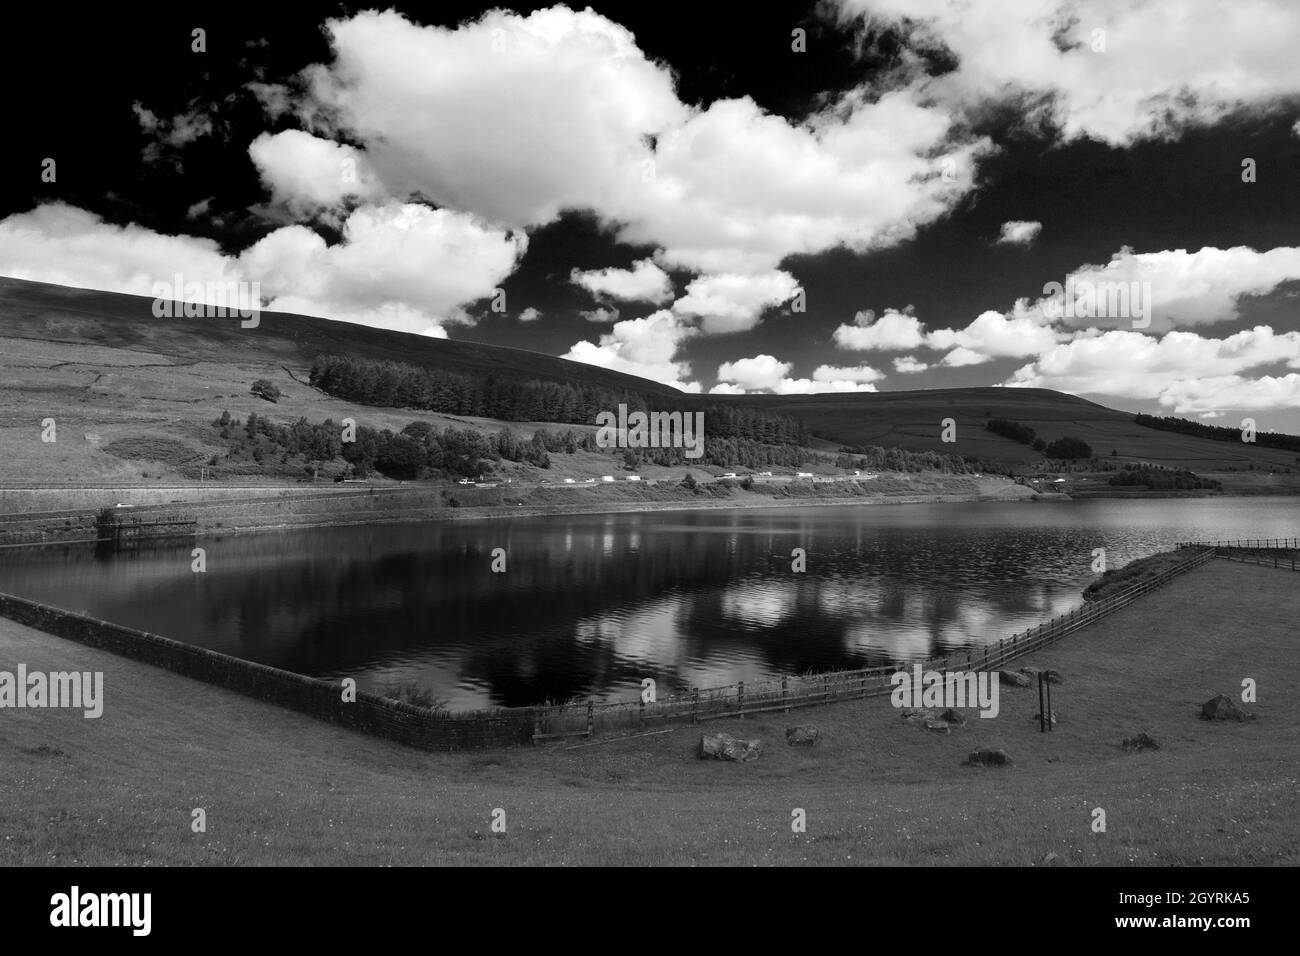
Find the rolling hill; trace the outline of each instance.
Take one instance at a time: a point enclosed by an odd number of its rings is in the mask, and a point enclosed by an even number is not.
[[[324,395],[306,383],[308,366],[319,354],[330,353],[406,362],[426,367],[599,386],[642,393],[654,405],[668,410],[704,401],[752,407],[803,420],[819,448],[871,444],[996,459],[1029,470],[1042,458],[1025,446],[984,429],[990,416],[1023,421],[1048,441],[1068,435],[1086,440],[1098,455],[1158,463],[1210,473],[1253,471],[1251,481],[1267,485],[1266,475],[1295,467],[1295,454],[1148,428],[1135,423],[1132,415],[1066,394],[1040,389],[974,388],[792,396],[688,396],[673,388],[607,369],[531,352],[478,343],[438,339],[289,314],[263,313],[257,329],[242,329],[237,319],[156,319],[149,299],[0,277],[0,484],[76,485],[91,482],[131,482],[168,476],[165,465],[151,472],[103,450],[120,439],[185,442],[197,456],[216,451],[210,422],[225,409],[241,420],[252,410],[281,421],[353,418],[372,427],[399,429],[415,418],[446,424],[499,427],[499,423],[420,411],[362,406]],[[252,381],[271,378],[284,394],[275,406],[249,395]],[[50,417],[58,423],[58,443],[40,442],[40,423]],[[941,442],[941,422],[948,417],[957,422],[957,442]]]

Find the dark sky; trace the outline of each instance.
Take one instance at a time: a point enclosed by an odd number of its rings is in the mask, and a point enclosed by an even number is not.
[[[1300,246],[1300,144],[1295,93],[1280,80],[1274,97],[1156,140],[1136,137],[1115,145],[1026,122],[1015,102],[987,103],[962,115],[963,136],[986,136],[994,148],[978,162],[975,187],[904,240],[865,252],[832,247],[776,262],[807,294],[807,312],[791,314],[785,304],[768,305],[743,332],[684,335],[676,358],[707,391],[719,365],[766,354],[790,365],[789,378],[808,378],[816,366],[870,366],[880,371],[876,389],[1002,384],[1039,355],[991,356],[978,364],[937,367],[945,351],[932,347],[861,351],[837,349],[832,335],[860,310],[911,307],[927,329],[962,329],[987,309],[1001,313],[1087,264],[1103,264],[1125,246],[1137,254],[1245,246],[1257,254]],[[247,84],[286,82],[307,66],[335,60],[321,24],[329,17],[349,18],[364,6],[308,3],[270,12],[270,5],[69,11],[48,3],[8,14],[0,52],[9,91],[6,146],[0,153],[0,221],[57,200],[119,226],[131,223],[160,234],[210,239],[230,258],[295,220],[334,245],[342,239],[338,221],[277,213],[247,147],[259,134],[304,128],[299,116],[269,117]],[[893,70],[916,55],[916,69],[938,77],[962,65],[958,53],[916,44],[897,24],[865,22],[807,2],[718,7],[711,19],[702,4],[593,5],[595,12],[628,29],[646,58],[671,69],[678,101],[695,111],[745,96],[794,127],[857,90],[884,88]],[[613,327],[585,320],[578,311],[615,306],[624,321],[654,313],[656,304],[601,300],[569,281],[569,271],[631,266],[665,244],[621,244],[610,214],[576,209],[547,224],[527,227],[528,249],[503,284],[510,306],[505,315],[489,312],[486,297],[462,303],[475,324],[448,322],[447,335],[563,355],[579,341],[596,342]],[[1112,391],[1061,378],[1045,382],[1123,408],[1235,419],[1250,413],[1266,428],[1300,430],[1295,382],[1265,405],[1237,401],[1240,390],[1188,386],[1199,398],[1179,410],[1157,382]],[[1173,331],[1219,340],[1262,323],[1279,335],[1300,330],[1295,307],[1300,271],[1283,269],[1255,296],[1240,300],[1236,317],[1172,326]],[[207,117],[213,132],[176,147],[142,127],[133,103],[163,119],[186,113]],[[395,5],[416,25],[454,27],[484,12],[471,4]],[[1295,374],[1284,349],[1271,361],[1227,372],[1246,380]],[[1003,222],[1041,222],[1041,231],[1029,245],[996,244]],[[907,353],[933,366],[919,375],[897,374],[891,362]],[[700,269],[669,268],[677,297]],[[1224,374],[1185,358],[1187,381]],[[808,30],[808,53],[791,52],[791,29]],[[190,30],[207,30],[207,52],[191,52]],[[57,183],[40,182],[44,158],[57,159]],[[1242,157],[1258,162],[1257,182],[1242,183]],[[1177,296],[1196,294],[1196,272],[1180,280]],[[375,145],[343,130],[335,139],[363,149]],[[541,311],[538,321],[519,321],[525,307]],[[527,13],[541,6],[509,4],[502,8]],[[437,208],[439,197],[407,197]]]

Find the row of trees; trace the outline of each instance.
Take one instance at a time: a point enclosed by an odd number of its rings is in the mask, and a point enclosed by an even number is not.
[[[1145,486],[1155,490],[1198,490],[1203,489],[1222,490],[1221,481],[1201,477],[1188,470],[1182,469],[1173,469],[1142,464],[1144,465],[1128,465],[1108,479],[1108,484],[1115,486]]]
[[[958,474],[970,473],[978,470],[962,457],[931,451],[910,451],[895,447],[887,448],[876,446],[842,446],[835,458],[835,466],[847,469],[911,472],[934,471]]]
[[[1242,438],[1242,429],[1220,426],[1214,426],[1175,417],[1160,417],[1140,413],[1136,415],[1135,422],[1143,426],[1221,441],[1241,442]],[[1281,433],[1257,432],[1254,437],[1256,445],[1291,451],[1300,452],[1300,436],[1294,436]]]
[[[501,377],[489,373],[425,368],[405,363],[335,355],[321,355],[312,363],[310,384],[333,396],[365,405],[422,409],[447,414],[477,416],[509,421],[538,421],[595,424],[599,412],[616,412],[621,404],[630,411],[648,411],[665,403],[665,397],[585,383]],[[683,396],[670,411],[703,411],[708,436],[745,438],[764,444],[806,444],[806,434],[801,421],[787,416],[772,415],[753,408]]]

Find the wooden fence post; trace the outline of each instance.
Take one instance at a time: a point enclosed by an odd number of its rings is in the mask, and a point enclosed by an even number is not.
[[[1044,679],[1041,670],[1038,674],[1038,688],[1040,708],[1040,733],[1045,732],[1045,727],[1044,723],[1046,716],[1044,705]]]
[[[1052,719],[1051,682],[1049,679],[1044,679],[1043,682],[1046,688],[1047,708],[1045,716],[1048,732],[1054,732]]]
[[[639,729],[644,731],[645,723],[645,700],[643,696],[639,701]]]
[[[589,699],[587,703],[587,736],[589,737],[593,736],[594,730],[594,701]]]
[[[744,681],[740,681],[738,684],[738,694],[739,710],[742,720],[744,716]]]
[[[699,724],[699,690],[697,686],[696,688],[693,688],[692,709],[692,724]]]

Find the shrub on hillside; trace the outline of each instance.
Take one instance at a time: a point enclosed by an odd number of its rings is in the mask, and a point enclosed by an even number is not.
[[[281,396],[281,392],[275,384],[265,379],[259,379],[252,384],[250,391],[253,395],[273,403],[276,403]]]

